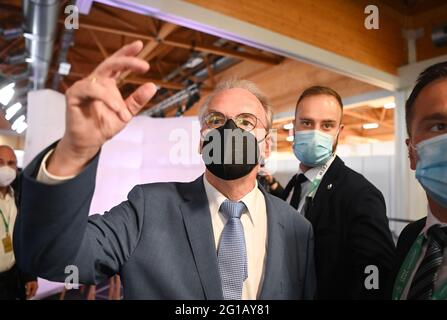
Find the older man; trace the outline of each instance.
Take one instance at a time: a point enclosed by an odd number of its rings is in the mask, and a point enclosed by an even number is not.
[[[256,178],[259,158],[268,156],[268,134],[271,124],[271,106],[254,85],[246,81],[232,81],[222,84],[210,96],[200,111],[202,143],[201,148],[206,167],[205,175],[190,183],[156,183],[136,186],[128,195],[128,199],[105,214],[88,217],[88,211],[93,193],[98,156],[101,146],[120,131],[155,94],[155,85],[145,83],[124,101],[115,83],[119,74],[127,71],[146,72],[150,65],[136,57],[142,48],[142,42],[138,41],[122,48],[98,66],[89,77],[74,84],[67,92],[67,126],[63,138],[36,157],[25,170],[22,184],[24,195],[22,199],[23,211],[17,222],[15,243],[19,265],[48,279],[63,281],[66,265],[77,266],[81,283],[96,283],[119,272],[123,283],[125,299],[313,299],[315,286],[313,258],[313,242],[311,225],[284,202],[267,194],[257,186]]]
[[[0,248],[0,300],[10,300],[32,298],[36,293],[38,286],[36,277],[24,274],[17,269],[12,243],[12,235],[17,213],[17,206],[16,204],[17,194],[10,185],[15,181],[17,174],[17,159],[13,149],[6,145],[1,145],[0,150],[0,237],[2,241]]]

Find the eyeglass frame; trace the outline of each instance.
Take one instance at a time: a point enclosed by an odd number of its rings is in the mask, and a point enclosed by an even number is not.
[[[223,113],[218,111],[214,111],[212,110],[207,113],[200,118],[202,126],[207,125],[205,126],[209,129],[214,129],[216,128],[211,128],[206,124],[205,123],[205,118],[209,116],[211,114],[215,113],[219,114],[223,116],[225,120],[224,124],[225,123],[230,119],[234,121],[234,119],[244,114],[252,116],[256,119],[256,122],[252,130],[245,130],[248,132],[251,132],[257,128],[258,121],[260,123],[262,127],[266,130],[266,134],[265,135],[260,141],[264,140],[268,135],[269,134],[269,130],[267,128],[263,123],[261,119],[260,119],[255,115],[254,114],[245,112],[246,113],[241,113],[233,117],[229,117]],[[246,129],[244,129],[237,126],[237,122],[235,121],[237,127],[244,130]]]

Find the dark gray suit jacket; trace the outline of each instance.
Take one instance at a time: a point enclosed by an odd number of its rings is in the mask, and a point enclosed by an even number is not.
[[[68,264],[79,267],[80,282],[87,284],[97,283],[115,274],[121,274],[125,299],[222,299],[222,289],[217,264],[217,257],[208,202],[201,176],[191,183],[153,183],[134,187],[126,200],[103,215],[88,216],[89,208],[94,190],[98,156],[76,177],[57,185],[47,185],[37,182],[35,178],[43,157],[49,148],[38,155],[24,171],[22,179],[22,204],[14,232],[14,245],[18,265],[24,270],[53,281],[63,281],[67,275],[63,272]],[[264,280],[259,299],[313,299],[316,288],[313,253],[313,233],[310,223],[285,202],[266,193],[261,189],[265,197],[268,217],[268,245]]]

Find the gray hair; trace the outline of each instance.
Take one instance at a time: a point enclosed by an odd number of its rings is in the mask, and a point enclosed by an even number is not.
[[[225,90],[236,88],[244,89],[248,91],[256,97],[260,102],[263,107],[266,114],[266,120],[267,130],[270,130],[272,126],[273,116],[273,109],[272,105],[269,100],[261,90],[252,81],[239,79],[235,78],[219,82],[216,87],[205,99],[199,110],[199,120],[202,121],[206,111],[207,110],[212,99],[220,93]]]

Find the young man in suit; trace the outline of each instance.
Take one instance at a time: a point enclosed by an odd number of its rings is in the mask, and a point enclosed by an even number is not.
[[[428,200],[427,216],[409,225],[402,231],[397,244],[396,277],[394,284],[393,299],[412,300],[447,300],[447,224],[447,61],[432,66],[422,72],[411,94],[406,103],[406,124],[409,137],[406,141],[408,148],[411,169],[416,171],[416,177],[424,189]]]
[[[19,266],[46,278],[64,282],[66,265],[75,265],[78,269],[81,283],[94,284],[119,272],[123,285],[125,298],[132,299],[313,299],[315,289],[313,254],[313,233],[310,223],[296,214],[285,202],[266,193],[256,185],[260,157],[268,157],[269,142],[268,135],[272,119],[271,106],[255,86],[248,81],[230,81],[219,86],[209,97],[200,110],[202,144],[201,149],[206,168],[204,175],[189,183],[159,183],[136,186],[129,194],[128,199],[103,215],[88,216],[89,207],[93,193],[98,156],[101,146],[120,131],[155,94],[155,86],[149,83],[141,86],[124,101],[115,83],[121,73],[126,71],[145,72],[150,68],[147,62],[136,57],[143,47],[142,41],[138,41],[124,47],[100,64],[91,75],[74,84],[66,93],[67,107],[66,129],[62,139],[44,151],[24,170],[22,208],[15,230],[15,244]]]
[[[322,299],[385,299],[386,285],[389,279],[394,251],[394,245],[388,225],[384,200],[380,191],[361,175],[347,167],[336,154],[338,140],[343,128],[342,120],[343,112],[342,100],[334,90],[326,87],[314,86],[304,91],[298,100],[296,107],[294,128],[295,132],[293,150],[300,163],[297,174],[293,177],[283,191],[282,198],[288,201],[300,214],[308,218],[313,225],[315,237],[315,258],[317,277],[317,298]],[[378,271],[378,277],[374,284],[373,277],[366,279],[372,271],[371,267]],[[276,183],[280,191],[282,187]]]

